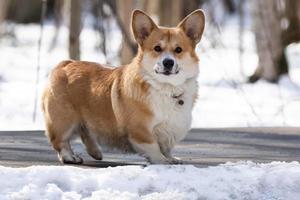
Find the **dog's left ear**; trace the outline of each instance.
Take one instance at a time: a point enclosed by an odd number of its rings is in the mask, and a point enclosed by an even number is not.
[[[157,26],[149,16],[142,11],[140,10],[134,10],[132,14],[132,20],[131,18],[132,28],[133,34],[136,41],[137,41],[141,46],[143,42],[151,33]]]
[[[183,19],[177,26],[177,27],[182,29],[185,33],[195,44],[198,43],[201,39],[204,30],[205,24],[205,16],[203,11],[199,9],[197,10],[196,10]]]

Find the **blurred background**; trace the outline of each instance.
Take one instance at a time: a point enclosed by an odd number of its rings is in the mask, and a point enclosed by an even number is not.
[[[43,119],[40,107],[40,97],[51,69],[59,62],[66,59],[86,60],[102,63],[107,63],[116,66],[129,63],[136,52],[137,47],[132,37],[130,27],[130,17],[133,9],[140,9],[145,11],[159,24],[165,26],[174,26],[185,16],[194,10],[200,8],[204,10],[206,15],[206,26],[204,36],[197,48],[197,52],[200,58],[199,96],[193,112],[192,128],[229,127],[284,126],[300,126],[300,43],[300,1],[295,0],[161,0],[0,0],[0,130],[44,129]]]

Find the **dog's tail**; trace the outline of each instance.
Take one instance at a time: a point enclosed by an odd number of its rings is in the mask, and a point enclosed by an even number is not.
[[[45,101],[47,101],[46,96],[47,98],[47,93],[51,92],[49,91],[49,87],[47,85],[43,92],[41,100],[41,107],[43,112],[45,113],[46,110],[45,105]],[[63,60],[65,61],[61,61],[55,68],[55,69],[59,69],[63,68],[69,64],[75,62],[72,60]]]

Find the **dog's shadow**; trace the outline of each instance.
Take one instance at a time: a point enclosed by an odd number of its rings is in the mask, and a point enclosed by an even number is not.
[[[130,163],[124,162],[108,161],[86,161],[80,165],[85,167],[100,168],[106,168],[110,167],[127,166],[139,166],[144,167],[148,165],[145,163],[136,163],[128,162]]]

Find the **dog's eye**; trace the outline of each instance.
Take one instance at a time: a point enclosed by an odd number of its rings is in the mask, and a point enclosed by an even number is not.
[[[182,52],[182,48],[180,47],[176,47],[175,50],[175,52],[179,54],[180,53]]]
[[[162,50],[162,48],[158,45],[154,47],[154,50],[157,52],[161,52]]]

